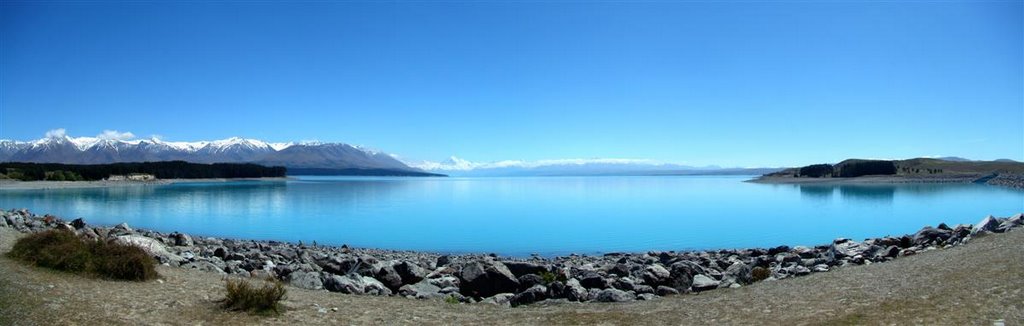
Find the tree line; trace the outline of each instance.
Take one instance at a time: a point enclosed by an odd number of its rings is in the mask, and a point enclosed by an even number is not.
[[[18,162],[0,163],[0,174],[7,178],[25,181],[50,180],[61,181],[91,181],[102,180],[114,175],[149,174],[154,176],[158,179],[191,179],[214,178],[245,178],[284,177],[287,169],[283,167],[269,167],[253,164],[220,163],[208,164],[191,163],[183,161],[166,161],[164,162],[118,163],[108,164],[80,165],[49,163],[22,163]]]

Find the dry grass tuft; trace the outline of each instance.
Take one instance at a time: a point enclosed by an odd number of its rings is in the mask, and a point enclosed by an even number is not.
[[[262,284],[253,284],[253,282],[237,278],[226,278],[225,282],[226,298],[221,302],[224,309],[235,311],[247,311],[259,314],[280,314],[280,301],[284,299],[286,294],[286,290],[281,282],[274,280],[269,280],[257,281]]]

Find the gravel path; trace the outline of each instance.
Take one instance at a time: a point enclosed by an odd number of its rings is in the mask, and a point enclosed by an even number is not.
[[[289,288],[285,314],[275,317],[261,317],[218,311],[215,300],[222,298],[222,280],[218,275],[178,268],[160,267],[163,282],[134,283],[96,280],[23,265],[0,257],[0,325],[190,324],[239,325],[256,323],[281,324],[645,324],[853,324],[993,325],[997,320],[1009,325],[1024,325],[1024,231],[1016,231],[977,238],[964,246],[927,252],[882,264],[846,267],[805,277],[758,283],[737,289],[723,289],[700,294],[661,298],[655,301],[618,304],[578,303],[508,308],[479,304],[468,305],[391,297],[357,296]],[[0,229],[0,252],[7,252],[20,233]]]

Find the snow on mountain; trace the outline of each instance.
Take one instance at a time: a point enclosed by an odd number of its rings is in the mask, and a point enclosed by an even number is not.
[[[606,158],[584,159],[554,159],[533,161],[511,160],[507,160],[483,163],[479,162],[472,162],[455,156],[451,156],[446,160],[439,162],[426,161],[411,163],[406,163],[411,166],[429,171],[464,171],[484,169],[515,168],[534,168],[554,166],[574,166],[593,165],[597,164],[604,165],[620,165],[625,166],[634,165],[657,166],[674,166],[678,167],[679,165],[661,163],[655,160],[641,159],[624,159]]]
[[[358,146],[339,143],[309,142],[268,142],[256,139],[236,137],[210,141],[182,142],[165,141],[156,137],[136,140],[133,134],[108,130],[94,137],[70,137],[62,128],[48,132],[44,138],[28,142],[9,140],[0,140],[0,161],[50,163],[87,164],[180,160],[201,163],[253,163],[312,169],[372,169],[388,173],[392,171],[417,173],[421,172],[395,159],[392,155]]]

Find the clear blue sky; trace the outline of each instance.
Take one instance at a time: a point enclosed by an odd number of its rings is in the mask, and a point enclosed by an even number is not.
[[[421,1],[408,3],[244,2],[15,2],[0,2],[0,138],[34,139],[53,128],[66,128],[71,135],[92,136],[107,128],[180,141],[242,136],[277,141],[320,139],[366,145],[412,159],[440,160],[452,154],[472,160],[583,158],[643,158],[702,165],[767,166],[833,162],[849,157],[897,158],[952,154],[978,159],[1010,158],[1024,161],[1024,1],[905,1],[808,3],[800,1],[695,1],[589,2]]]

